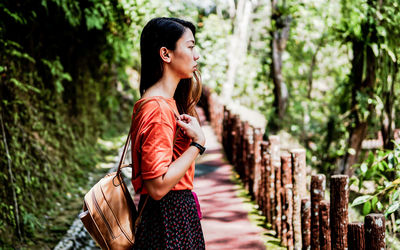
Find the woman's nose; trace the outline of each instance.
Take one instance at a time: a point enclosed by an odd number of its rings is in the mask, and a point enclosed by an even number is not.
[[[195,50],[194,53],[194,60],[196,61],[200,58],[200,54]]]

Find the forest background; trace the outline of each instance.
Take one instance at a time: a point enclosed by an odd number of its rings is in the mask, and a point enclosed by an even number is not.
[[[88,184],[88,172],[95,171],[97,164],[105,160],[104,154],[116,154],[117,147],[107,147],[108,143],[116,140],[121,147],[121,135],[126,133],[129,126],[133,104],[139,97],[137,85],[140,67],[139,47],[140,31],[149,19],[159,16],[175,16],[191,21],[197,26],[196,45],[201,55],[200,68],[204,84],[212,88],[223,101],[236,103],[261,112],[268,122],[265,136],[285,131],[298,140],[307,150],[307,163],[314,169],[325,174],[344,173],[351,175],[352,197],[354,207],[364,214],[375,212],[385,213],[388,222],[387,229],[390,234],[400,236],[400,146],[395,142],[396,128],[400,128],[399,78],[400,36],[400,3],[396,0],[343,0],[339,1],[283,0],[204,0],[156,1],[144,0],[67,0],[17,1],[6,0],[0,3],[0,184],[0,246],[11,247],[54,245],[65,232],[81,205],[81,200]],[[362,147],[362,140],[380,138],[380,146],[369,150]],[[74,214],[59,219],[69,208]]]

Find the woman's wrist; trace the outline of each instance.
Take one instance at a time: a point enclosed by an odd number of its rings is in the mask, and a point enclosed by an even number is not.
[[[201,145],[202,146],[206,145],[205,144],[205,138],[203,137],[198,138],[200,137],[195,137],[191,139],[193,140],[192,141]]]
[[[190,143],[190,146],[194,146],[195,147],[199,150],[199,154],[201,155],[205,152],[206,148],[199,144],[193,141]]]

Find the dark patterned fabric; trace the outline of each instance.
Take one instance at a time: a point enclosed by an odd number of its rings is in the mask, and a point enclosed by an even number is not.
[[[136,235],[136,240],[134,249],[205,249],[203,233],[198,215],[194,198],[190,190],[181,190],[177,191],[171,191],[158,201],[154,200],[150,197],[143,212],[141,222],[138,227]],[[139,208],[140,209],[147,195],[141,195],[140,199]]]

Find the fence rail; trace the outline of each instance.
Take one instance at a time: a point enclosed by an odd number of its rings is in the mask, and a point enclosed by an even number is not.
[[[263,140],[262,130],[251,125],[246,121],[242,121],[239,115],[235,114],[224,105],[219,102],[219,98],[208,89],[204,90],[204,98],[211,125],[224,148],[227,159],[232,164],[239,175],[246,189],[258,205],[266,220],[275,232],[275,236],[280,238],[282,246],[292,249],[365,249],[385,249],[385,217],[380,214],[371,214],[366,216],[364,223],[358,222],[348,223],[349,179],[347,175],[333,175],[330,179],[330,201],[325,200],[326,177],[322,174],[312,175],[309,195],[306,186],[306,151],[300,148],[287,151],[281,150],[279,136],[269,136],[268,140]]]

